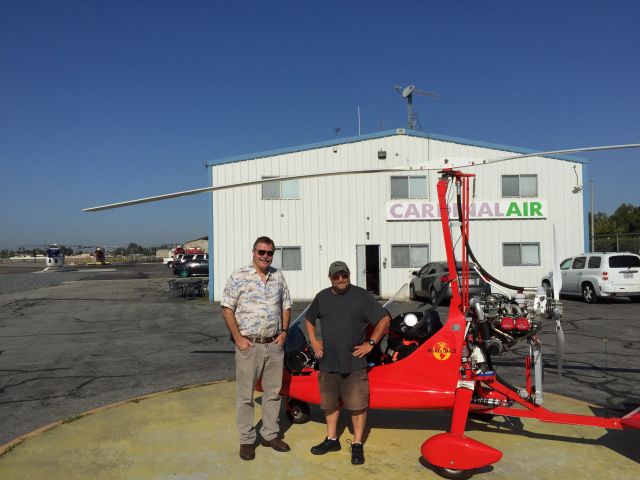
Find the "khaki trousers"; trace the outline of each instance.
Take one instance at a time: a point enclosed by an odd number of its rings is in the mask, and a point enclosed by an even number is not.
[[[265,344],[255,344],[244,351],[240,351],[236,346],[235,352],[237,395],[237,425],[240,436],[240,444],[253,444],[256,440],[256,430],[254,426],[254,402],[253,397],[255,385],[262,374],[263,391],[262,402],[262,426],[259,433],[263,439],[269,441],[277,437],[279,431],[278,420],[281,402],[280,391],[282,383],[284,351],[282,346],[272,342]]]

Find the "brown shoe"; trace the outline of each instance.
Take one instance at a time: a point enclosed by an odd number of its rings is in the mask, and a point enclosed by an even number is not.
[[[253,460],[255,457],[255,445],[253,444],[241,444],[239,454],[241,459],[246,460]]]
[[[266,447],[270,447],[279,452],[286,452],[290,450],[290,446],[282,440],[277,438],[268,441],[261,438],[260,441],[261,445]]]

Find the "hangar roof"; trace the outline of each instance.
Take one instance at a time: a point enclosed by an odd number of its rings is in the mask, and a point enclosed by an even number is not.
[[[399,135],[405,135],[422,138],[443,141],[465,145],[487,148],[525,154],[535,153],[540,150],[527,149],[520,147],[515,147],[467,139],[465,138],[455,137],[401,128],[393,130],[387,130],[364,135],[332,139],[332,140],[284,148],[223,158],[214,160],[207,162],[206,166],[213,166],[291,153],[296,152],[328,147]],[[590,161],[584,158],[565,155],[550,155],[547,157],[557,159],[570,161],[584,164]]]

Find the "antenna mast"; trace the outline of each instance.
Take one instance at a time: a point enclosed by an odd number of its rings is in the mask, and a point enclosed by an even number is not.
[[[409,85],[403,88],[397,84],[394,88],[402,97],[407,99],[408,113],[408,129],[415,129],[417,118],[417,114],[413,114],[412,104],[412,100],[413,94],[435,98],[439,98],[439,94],[432,92],[421,90],[416,88],[415,85]]]

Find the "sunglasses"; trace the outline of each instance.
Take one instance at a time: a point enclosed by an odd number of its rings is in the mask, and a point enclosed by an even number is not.
[[[259,256],[263,256],[266,255],[269,257],[273,257],[274,253],[274,250],[256,250],[256,252]]]
[[[346,273],[337,273],[331,277],[333,281],[334,280],[338,280],[340,279],[345,280],[350,278],[350,274]]]

